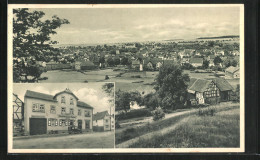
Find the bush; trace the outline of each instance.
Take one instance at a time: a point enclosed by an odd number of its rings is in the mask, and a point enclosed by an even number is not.
[[[214,116],[216,111],[216,109],[212,107],[207,107],[209,108],[199,108],[199,110],[198,115],[201,116]]]
[[[147,117],[152,115],[149,109],[138,109],[136,110],[132,110],[126,113],[124,113],[124,112],[117,115],[116,114],[116,119],[118,120],[122,120],[134,118],[141,117]]]
[[[135,75],[131,76],[131,78],[141,78],[141,76],[139,75]]]
[[[152,110],[153,120],[156,121],[162,119],[165,117],[165,113],[163,111],[161,107],[157,107],[153,112]]]

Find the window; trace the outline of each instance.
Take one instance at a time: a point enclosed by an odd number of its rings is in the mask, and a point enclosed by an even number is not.
[[[72,108],[70,108],[70,114],[73,115],[74,115],[74,109]]]
[[[85,110],[85,117],[91,117],[90,112],[91,111]]]
[[[111,128],[114,128],[114,125],[112,125]]]
[[[81,109],[78,109],[78,116],[81,116]]]
[[[49,118],[48,121],[48,126],[57,126],[58,124],[58,120],[53,118]]]
[[[61,103],[64,103],[65,105],[65,96],[62,96],[61,99]]]
[[[70,98],[70,105],[74,105],[74,103],[73,98]]]
[[[66,113],[66,109],[67,108],[63,107],[61,109],[61,114],[65,114]]]
[[[34,105],[33,103],[32,112],[40,112],[45,113],[45,105],[43,104],[39,104],[35,103]]]
[[[60,119],[59,124],[61,126],[67,126],[67,121],[64,119]]]
[[[108,122],[107,118],[106,121],[107,122]]]
[[[104,126],[107,128],[109,128],[109,125]]]
[[[56,107],[52,105],[50,107],[50,113],[55,114],[56,114]]]

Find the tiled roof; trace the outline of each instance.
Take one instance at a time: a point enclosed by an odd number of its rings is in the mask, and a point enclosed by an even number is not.
[[[52,95],[50,95],[42,93],[32,91],[28,90],[27,90],[25,94],[25,97],[33,98],[40,99],[48,101],[51,101],[56,102],[56,101]]]
[[[227,68],[226,71],[226,72],[233,73],[239,70],[241,68],[237,67],[235,67],[231,66]]]
[[[233,90],[233,88],[230,84],[229,82],[222,78],[215,78],[214,77],[213,82],[215,82],[215,83],[220,90],[220,91],[224,91]]]
[[[97,113],[93,115],[93,120],[97,120],[104,119],[105,116],[108,115],[108,111],[105,111],[101,112],[97,112]]]
[[[93,107],[84,102],[80,101],[78,101],[77,104],[78,107],[89,108],[89,109],[93,109]]]
[[[190,83],[188,87],[188,89],[193,91],[202,92],[206,91],[206,90],[211,82],[210,80],[200,79],[193,79],[193,77],[190,81]]]
[[[191,58],[190,61],[190,63],[203,63],[203,58]]]

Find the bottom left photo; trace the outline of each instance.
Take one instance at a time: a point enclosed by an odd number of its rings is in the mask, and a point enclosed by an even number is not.
[[[12,124],[12,149],[65,149],[114,148],[115,137],[114,102],[114,83],[54,83],[34,84],[13,84],[12,118],[12,122],[8,122],[10,127]]]

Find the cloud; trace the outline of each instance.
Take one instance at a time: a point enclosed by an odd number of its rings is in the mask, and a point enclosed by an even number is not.
[[[76,91],[74,91],[74,94],[82,101],[94,107],[94,113],[103,111],[107,110],[109,111],[110,104],[108,100],[109,100],[109,97],[108,97],[100,92],[100,91],[90,88],[83,88]]]

